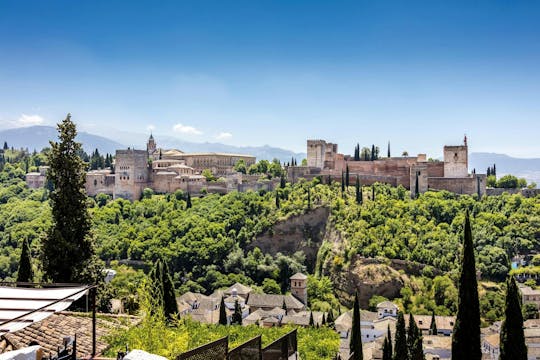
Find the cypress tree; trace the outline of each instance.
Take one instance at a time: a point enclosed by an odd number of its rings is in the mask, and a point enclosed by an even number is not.
[[[219,319],[219,324],[222,325],[227,325],[228,321],[227,320],[226,307],[225,305],[223,296],[222,296],[220,304]]]
[[[452,359],[480,360],[482,356],[480,338],[480,313],[478,293],[474,251],[469,215],[468,210],[465,217],[464,232],[463,255],[462,265],[459,283],[459,297],[456,321],[453,332],[452,345]]]
[[[420,331],[417,326],[412,314],[410,314],[409,321],[409,325],[407,343],[408,348],[409,352],[409,360],[424,360],[424,356],[422,342],[422,337]]]
[[[414,198],[418,198],[419,194],[419,177],[418,172],[416,172],[415,183],[415,191]]]
[[[347,163],[346,168],[346,173],[345,184],[346,188],[348,188],[350,184],[350,178],[349,167]]]
[[[234,311],[232,318],[231,324],[242,325],[242,312],[238,300],[235,300]]]
[[[492,175],[496,176],[496,164],[493,164],[492,173]]]
[[[357,174],[356,179],[355,189],[356,191],[356,200],[357,204],[362,204],[362,195],[361,191],[359,178]]]
[[[489,172],[491,172],[491,168],[489,166],[487,169],[487,175],[488,177],[492,174]]]
[[[314,327],[315,324],[314,323],[313,312],[312,311],[310,312],[309,325],[310,327]]]
[[[17,277],[17,282],[33,282],[33,273],[31,261],[31,257],[30,248],[27,239],[24,239],[22,243],[22,251],[20,256],[18,272]]]
[[[341,182],[341,186],[342,196],[344,195],[345,191],[345,185],[344,174],[342,171]]]
[[[375,201],[375,187],[376,186],[372,185],[372,200]]]
[[[91,233],[91,222],[87,207],[87,197],[85,191],[86,178],[85,173],[85,165],[78,155],[81,150],[81,144],[74,141],[77,133],[75,124],[71,121],[71,117],[69,113],[65,119],[56,126],[59,132],[59,142],[50,142],[51,147],[48,159],[49,169],[46,177],[52,183],[53,191],[49,194],[52,216],[52,224],[42,242],[41,260],[45,279],[49,281],[67,283],[71,282],[82,283],[93,283],[101,272],[97,266],[93,241]]]
[[[335,322],[332,309],[330,309],[327,315],[326,321],[329,327],[334,327],[335,324],[333,323]]]
[[[390,144],[390,140],[388,143],[387,153],[387,157],[389,158],[391,157]]]
[[[371,161],[374,161],[375,159],[375,146],[373,143],[371,150]]]
[[[163,313],[167,320],[172,320],[178,313],[178,309],[174,287],[167,264],[161,259],[157,259],[153,268],[150,272],[149,276],[152,282],[153,288],[153,298],[158,300],[160,305],[163,309]]]
[[[528,360],[527,348],[525,341],[523,326],[523,317],[521,309],[521,299],[519,293],[519,291],[513,276],[509,276],[507,280],[507,290],[506,299],[505,318],[501,326],[500,339],[500,360]]]
[[[280,178],[280,186],[281,188],[285,188],[286,184],[285,176],[282,174]]]
[[[404,317],[402,312],[398,312],[398,319],[396,325],[395,344],[394,349],[394,353],[393,360],[409,360],[408,348],[407,347],[406,329]]]
[[[436,324],[435,314],[433,311],[432,316],[430,328],[430,335],[438,335],[438,330]]]
[[[321,324],[322,326],[326,326],[326,317],[324,313],[323,312],[322,321],[321,319]]]
[[[390,360],[392,359],[393,351],[393,346],[391,333],[389,325],[387,327],[387,336],[388,342],[389,354],[389,358]]]
[[[9,148],[9,147],[6,141],[4,141],[3,148],[3,150],[8,150]]]
[[[392,356],[389,347],[389,342],[387,337],[385,337],[383,344],[382,352],[383,352],[382,356],[382,360],[392,360]]]
[[[311,209],[311,201],[310,188],[308,185],[307,191],[307,195],[308,209]]]
[[[363,356],[361,334],[361,317],[358,297],[358,293],[356,291],[355,298],[353,308],[352,327],[349,348],[350,346],[350,352],[354,354],[353,360],[363,360]]]
[[[191,197],[189,192],[187,193],[186,204],[186,208],[188,209],[192,207]]]
[[[285,297],[283,300],[282,309],[285,310],[285,315],[289,314],[288,313],[287,306],[286,307]]]
[[[280,207],[280,196],[279,191],[276,191],[275,202],[276,208],[279,209]]]

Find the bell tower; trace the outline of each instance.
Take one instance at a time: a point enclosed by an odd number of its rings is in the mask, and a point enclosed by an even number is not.
[[[290,277],[291,285],[291,294],[299,300],[305,305],[307,305],[307,299],[308,301],[307,292],[307,276],[301,273],[298,273]]]
[[[147,145],[147,150],[150,155],[156,151],[156,144],[153,136],[152,133],[151,134],[148,140]]]

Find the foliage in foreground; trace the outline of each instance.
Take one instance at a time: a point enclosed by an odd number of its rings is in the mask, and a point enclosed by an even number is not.
[[[173,359],[180,354],[186,351],[227,336],[229,337],[229,348],[231,349],[259,335],[262,336],[263,348],[295,328],[290,326],[262,328],[255,325],[245,326],[235,326],[202,324],[194,321],[188,316],[177,320],[173,323],[168,325],[162,311],[157,307],[156,300],[147,294],[148,284],[144,283],[139,292],[144,316],[140,324],[127,330],[120,329],[106,339],[110,346],[106,355],[115,356],[118,351],[123,351],[126,345],[131,349],[139,349]],[[333,330],[324,326],[320,328],[298,328],[298,349],[302,359],[333,359],[339,349],[339,335]]]

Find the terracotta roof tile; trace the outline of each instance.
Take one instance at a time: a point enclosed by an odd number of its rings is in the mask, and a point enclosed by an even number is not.
[[[57,349],[63,347],[63,338],[67,336],[72,336],[77,335],[77,351],[78,357],[85,357],[90,355],[92,350],[92,318],[86,314],[78,313],[62,312],[53,315],[37,323],[35,323],[19,331],[7,334],[0,338],[0,353],[15,349],[26,347],[32,341],[36,341],[41,345],[44,350],[44,355],[56,354]],[[102,338],[112,332],[112,330],[120,328],[126,328],[137,323],[138,319],[131,316],[125,316],[105,314],[98,314],[96,325],[96,335],[97,337],[96,346],[98,354],[104,351],[108,345]],[[6,346],[1,346],[5,342]]]

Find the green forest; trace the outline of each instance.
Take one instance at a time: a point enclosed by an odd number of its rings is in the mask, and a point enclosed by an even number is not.
[[[213,194],[190,198],[180,191],[173,194],[147,194],[139,201],[132,202],[103,195],[88,199],[97,254],[104,264],[118,269],[118,276],[113,283],[110,296],[125,298],[133,295],[149,263],[161,257],[169,264],[177,292],[194,291],[206,293],[240,282],[253,286],[258,291],[273,293],[287,292],[288,279],[292,274],[309,268],[303,253],[268,255],[257,248],[248,251],[248,246],[258,235],[271,230],[275,223],[291,216],[305,213],[316,207],[327,206],[331,208],[329,223],[342,234],[344,241],[339,251],[333,250],[326,244],[322,246],[315,272],[310,278],[309,295],[312,308],[325,310],[341,307],[333,292],[331,281],[319,271],[323,263],[331,264],[330,271],[341,271],[356,255],[388,259],[401,259],[424,265],[423,272],[411,277],[411,285],[402,289],[400,302],[405,309],[421,312],[452,313],[455,309],[455,291],[465,209],[470,210],[477,264],[482,280],[482,316],[490,322],[502,317],[504,280],[509,270],[509,259],[516,255],[532,254],[540,250],[540,198],[525,198],[520,195],[505,195],[480,198],[443,192],[429,192],[412,200],[407,189],[380,184],[362,187],[358,197],[354,185],[343,188],[339,182],[328,183],[316,179],[292,184],[284,182],[277,190],[220,195]],[[43,164],[46,158],[44,153],[30,153],[7,149],[4,154],[0,176],[0,279],[15,280],[23,240],[29,241],[33,260],[34,273],[39,281],[41,272],[38,259],[40,243],[51,223],[47,189],[30,190],[25,185],[24,174]]]

